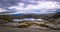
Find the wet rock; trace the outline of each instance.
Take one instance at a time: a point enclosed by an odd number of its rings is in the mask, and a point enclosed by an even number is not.
[[[59,18],[55,20],[57,24],[58,22],[60,25],[60,18]]]
[[[35,29],[44,30],[48,30],[49,28],[39,26],[35,25],[30,26],[27,28],[31,29]]]
[[[60,30],[60,24],[54,25],[56,24],[47,24],[48,26],[48,28],[56,30]]]
[[[5,26],[14,27],[16,27],[20,24],[16,23],[8,22],[10,23],[6,23]]]

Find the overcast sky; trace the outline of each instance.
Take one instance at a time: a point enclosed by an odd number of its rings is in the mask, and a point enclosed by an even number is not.
[[[0,0],[0,12],[14,12],[9,14],[18,14],[22,13],[26,14],[29,13],[33,13],[44,14],[53,13],[57,11],[57,9],[60,9],[60,1],[58,0]]]

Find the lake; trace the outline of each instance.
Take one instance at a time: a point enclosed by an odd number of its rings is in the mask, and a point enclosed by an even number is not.
[[[13,19],[14,22],[26,21],[42,21],[44,19],[40,19],[30,18],[26,18],[22,19]]]

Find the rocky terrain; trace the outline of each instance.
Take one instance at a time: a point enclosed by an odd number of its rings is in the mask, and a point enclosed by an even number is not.
[[[1,32],[4,32],[4,31],[8,32],[8,31],[11,31],[12,32],[13,31],[14,32],[18,31],[18,32],[21,31],[21,32],[24,32],[24,31],[27,32],[30,31],[30,32],[35,31],[35,32],[40,32],[41,31],[41,32],[45,32],[46,31],[47,32],[48,31],[48,32],[51,31],[51,32],[59,32],[58,30],[60,30],[60,14],[58,13],[57,14],[53,14],[54,15],[50,14],[50,15],[48,15],[48,17],[46,17],[47,15],[46,16],[42,15],[42,16],[36,16],[36,15],[32,15],[32,16],[31,15],[30,16],[29,15],[28,16],[25,15],[25,16],[9,16],[9,15],[0,15],[0,30]],[[15,22],[11,20],[19,18],[17,19],[30,18],[32,17],[36,19],[43,19],[39,21],[38,20],[34,20],[34,21],[29,20],[27,21],[25,20],[26,21]],[[53,31],[51,31],[52,29]],[[15,30],[17,30],[15,31]],[[25,30],[23,31],[23,30]],[[52,16],[51,15],[52,15]]]
[[[2,24],[0,24],[0,32],[59,32],[60,30],[60,24],[57,24],[54,20],[53,22],[49,22],[45,20],[43,21],[27,21],[15,22],[9,22]]]

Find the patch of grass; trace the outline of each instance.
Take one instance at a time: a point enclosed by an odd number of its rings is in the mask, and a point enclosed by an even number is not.
[[[41,24],[38,26],[47,27],[47,25],[45,24]]]
[[[22,25],[18,26],[18,28],[25,28],[29,26],[27,25]]]
[[[49,24],[50,23],[56,22],[53,20],[48,20]]]
[[[33,24],[27,23],[27,25],[23,24],[24,25],[19,25],[18,28],[26,28],[32,25]]]

